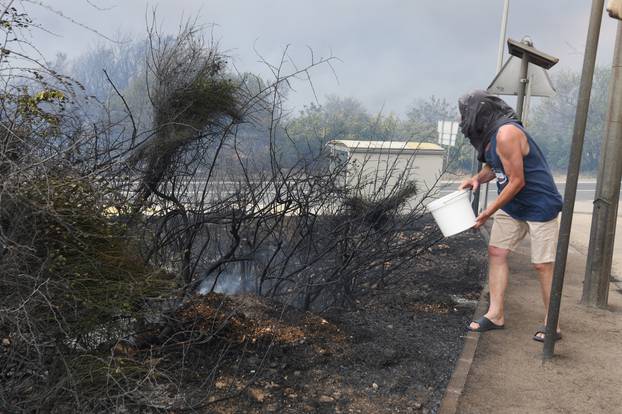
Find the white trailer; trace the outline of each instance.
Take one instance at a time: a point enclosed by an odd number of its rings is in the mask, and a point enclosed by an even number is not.
[[[332,160],[331,164],[336,168],[341,168],[341,178],[343,183],[351,188],[361,196],[368,198],[384,197],[389,195],[402,186],[414,182],[417,187],[417,194],[411,202],[419,200],[435,185],[442,171],[443,167],[445,150],[440,146],[432,143],[392,141],[333,140],[328,143]]]

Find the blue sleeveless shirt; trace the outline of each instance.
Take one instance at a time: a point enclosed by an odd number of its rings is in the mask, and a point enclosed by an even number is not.
[[[542,152],[535,142],[521,125],[509,119],[492,132],[490,143],[485,152],[486,163],[491,167],[497,178],[497,188],[499,193],[503,190],[509,181],[509,177],[506,176],[501,160],[496,150],[496,136],[499,128],[508,123],[518,127],[526,136],[529,146],[529,154],[523,158],[525,185],[521,191],[501,209],[517,220],[543,222],[554,219],[562,209],[562,198],[554,182],[552,174]]]

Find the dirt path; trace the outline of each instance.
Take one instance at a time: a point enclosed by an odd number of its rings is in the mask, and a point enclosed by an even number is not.
[[[613,288],[610,293],[610,310],[588,309],[578,304],[585,266],[585,254],[572,248],[569,257],[561,313],[561,326],[565,337],[556,346],[556,358],[543,366],[541,358],[542,345],[531,339],[535,329],[541,322],[542,310],[537,277],[529,266],[528,245],[523,244],[520,251],[510,258],[511,277],[506,302],[507,310],[505,330],[482,334],[460,403],[458,413],[482,414],[487,413],[539,413],[622,413],[622,346],[622,295]]]

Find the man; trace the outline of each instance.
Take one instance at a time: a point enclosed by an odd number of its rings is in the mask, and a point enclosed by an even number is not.
[[[490,305],[485,315],[470,324],[469,330],[480,332],[504,328],[504,298],[509,276],[507,257],[510,251],[516,248],[520,241],[529,233],[531,241],[531,260],[539,276],[545,312],[544,323],[545,326],[551,288],[558,233],[558,215],[562,207],[562,198],[556,187],[549,167],[540,149],[523,127],[512,108],[499,98],[484,91],[475,91],[460,98],[459,107],[462,119],[460,124],[461,130],[478,152],[478,160],[486,164],[480,173],[462,182],[459,189],[469,188],[476,190],[480,185],[496,178],[499,196],[477,217],[475,228],[480,228],[494,213],[494,218],[488,250],[489,256],[489,277]],[[533,339],[542,342],[544,338],[544,326],[536,330]],[[562,339],[558,329],[556,339]]]

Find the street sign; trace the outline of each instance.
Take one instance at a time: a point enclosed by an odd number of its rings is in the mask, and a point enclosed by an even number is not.
[[[437,126],[439,141],[438,141],[440,145],[453,146],[455,145],[457,133],[458,133],[459,123],[451,121],[438,121],[438,126]]]
[[[520,80],[521,60],[511,55],[488,88],[488,92],[498,95],[518,95],[520,90],[521,83]],[[546,69],[529,63],[527,78],[531,96],[546,97],[552,97],[556,92]]]
[[[548,70],[559,62],[559,58],[552,56],[537,49],[533,46],[533,42],[529,36],[525,36],[520,42],[510,38],[507,41],[509,54],[517,57],[521,59],[525,57],[528,62]]]

